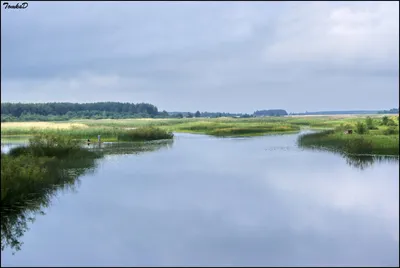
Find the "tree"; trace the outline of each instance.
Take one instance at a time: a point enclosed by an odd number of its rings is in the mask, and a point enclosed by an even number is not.
[[[189,112],[187,115],[188,118],[193,118],[193,114]]]
[[[366,119],[366,125],[368,129],[373,129],[374,127],[373,123],[373,119],[372,118],[368,116]]]
[[[356,125],[356,132],[359,134],[366,134],[368,131],[368,129],[365,124],[361,122],[357,122]]]
[[[199,111],[196,111],[195,116],[196,118],[201,117],[201,115]]]
[[[388,116],[384,116],[382,119],[382,123],[383,125],[387,125],[389,121],[389,120]]]

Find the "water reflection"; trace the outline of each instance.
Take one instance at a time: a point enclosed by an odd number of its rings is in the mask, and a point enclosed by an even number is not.
[[[53,182],[57,182],[41,193],[37,193],[26,201],[17,206],[6,208],[2,205],[1,208],[1,249],[2,251],[8,247],[12,249],[13,254],[21,249],[22,244],[21,239],[28,228],[29,223],[33,222],[38,214],[44,215],[43,209],[49,207],[54,197],[61,191],[75,191],[80,184],[80,177],[94,172],[98,165],[98,159],[94,158],[86,158],[74,159],[68,158],[60,161],[55,161],[48,165],[49,171],[48,176],[51,176]],[[137,154],[159,150],[162,148],[170,148],[174,141],[156,141],[158,142],[132,143],[127,142],[121,143],[106,143],[99,145],[95,144],[88,146],[90,150],[100,152],[102,156],[108,155]],[[3,144],[2,148],[6,153],[12,148],[22,146],[14,144]]]
[[[372,167],[377,163],[389,163],[398,164],[400,159],[399,156],[393,155],[384,156],[378,155],[370,155],[350,154],[344,153],[336,150],[324,148],[316,147],[309,147],[303,150],[313,151],[326,152],[328,151],[340,156],[344,158],[349,166],[362,170]]]
[[[90,150],[100,152],[105,155],[120,155],[135,154],[139,154],[144,152],[148,152],[157,151],[161,149],[167,149],[171,148],[173,144],[173,140],[160,140],[162,141],[142,142],[117,142],[97,144],[92,144],[86,145]]]
[[[47,176],[51,177],[53,182],[57,182],[43,191],[44,192],[36,193],[26,200],[16,206],[10,207],[1,206],[1,250],[3,251],[6,247],[10,247],[14,252],[20,250],[22,243],[20,240],[24,234],[28,229],[28,223],[33,222],[37,214],[44,214],[43,209],[47,207],[51,204],[51,200],[55,197],[60,190],[75,190],[75,187],[80,183],[79,179],[82,175],[90,173],[94,171],[97,165],[95,158],[83,159],[79,159],[77,160],[69,158],[58,161],[54,161],[47,165],[48,171]]]
[[[396,164],[394,163],[399,163],[399,157],[397,156],[387,156],[357,155],[342,154],[342,156],[346,159],[346,163],[350,166],[363,170],[367,168],[371,167],[376,163],[388,163],[390,162]]]

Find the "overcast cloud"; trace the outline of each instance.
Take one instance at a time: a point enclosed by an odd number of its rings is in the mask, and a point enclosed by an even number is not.
[[[283,108],[291,112],[355,109],[384,109],[398,107],[399,89],[399,2],[379,2],[29,2],[29,7],[23,10],[4,9],[3,2],[1,8],[1,102],[44,102],[53,101],[86,102],[103,101],[148,102],[168,111],[211,111],[252,112],[258,109]]]

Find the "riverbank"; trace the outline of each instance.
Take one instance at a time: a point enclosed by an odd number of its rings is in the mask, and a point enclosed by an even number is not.
[[[14,148],[10,150],[7,154],[1,152],[1,209],[11,208],[17,206],[22,206],[27,202],[37,195],[45,195],[55,185],[67,183],[72,183],[78,173],[76,168],[89,167],[94,165],[94,160],[101,157],[101,154],[86,149],[81,147],[78,141],[58,136],[39,135],[30,139],[28,145]],[[74,168],[76,172],[65,172]]]
[[[54,136],[67,137],[72,139],[87,140],[94,142],[98,142],[98,135],[100,135],[101,141],[105,142],[126,141],[147,141],[169,139],[173,139],[173,134],[163,129],[151,126],[144,126],[133,129],[129,129],[120,127],[98,126],[88,126],[83,124],[67,123],[51,123],[43,124],[43,122],[38,122],[35,124],[30,122],[25,124],[21,123],[16,124],[10,123],[2,123],[1,128],[1,132],[2,138],[10,139],[14,137],[22,137],[28,135],[32,136],[45,134]]]
[[[299,146],[306,148],[315,148],[331,150],[351,154],[364,154],[387,155],[399,155],[399,121],[395,119],[386,117],[380,118],[368,118],[358,121],[353,124],[341,125],[333,129],[323,131],[315,133],[301,135],[298,139]]]
[[[204,134],[223,137],[228,136],[256,136],[273,133],[292,133],[299,132],[301,128],[307,127],[313,129],[330,129],[343,124],[356,122],[360,117],[354,116],[321,116],[289,117],[234,118],[195,118],[173,119],[125,119],[115,120],[111,119],[89,120],[78,120],[66,122],[23,122],[1,123],[1,135],[9,137],[13,136],[30,135],[34,135],[40,133],[46,133],[56,135],[68,135],[75,138],[97,140],[97,135],[101,135],[103,141],[117,141],[119,136],[126,136],[125,133],[133,133],[137,140],[146,140],[172,138],[168,133],[175,132],[200,134]]]

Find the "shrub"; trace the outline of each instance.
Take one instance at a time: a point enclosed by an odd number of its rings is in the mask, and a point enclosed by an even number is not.
[[[367,129],[372,130],[374,130],[378,129],[374,124],[374,122],[372,118],[368,116],[366,119],[366,123]]]
[[[385,135],[389,135],[398,134],[399,132],[399,130],[394,127],[388,127],[388,128],[383,131],[383,132]]]
[[[356,125],[356,132],[359,134],[366,134],[368,132],[368,128],[367,127],[364,123],[360,122],[357,122]]]
[[[389,120],[390,119],[386,116],[385,116],[383,117],[382,118],[382,125],[387,125]]]
[[[336,131],[344,131],[354,128],[352,127],[355,127],[350,124],[345,124],[341,123],[338,127],[335,128]]]
[[[386,125],[389,126],[396,126],[397,125],[393,119],[390,119],[388,120]]]

